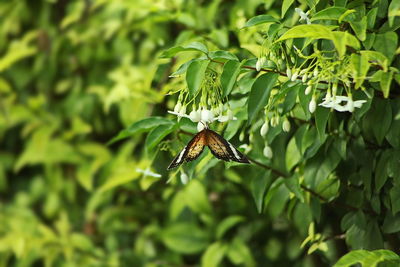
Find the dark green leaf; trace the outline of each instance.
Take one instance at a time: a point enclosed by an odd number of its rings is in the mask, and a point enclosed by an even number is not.
[[[393,72],[391,71],[387,72],[382,72],[381,74],[381,78],[380,83],[381,89],[385,98],[386,98],[389,96],[391,83],[393,78]]]
[[[221,75],[220,80],[223,92],[223,97],[224,97],[228,96],[233,88],[233,87],[240,72],[240,64],[238,61],[234,60],[228,60],[224,65],[223,71]]]
[[[171,125],[175,124],[171,121],[165,118],[161,117],[151,117],[136,122],[132,124],[125,129],[119,132],[117,136],[113,137],[111,141],[108,142],[108,145],[120,140],[133,136],[135,134],[144,132],[149,131],[156,127],[160,125]]]
[[[261,213],[263,209],[264,196],[267,189],[271,184],[272,180],[270,171],[264,171],[266,172],[261,172],[256,176],[254,176],[251,182],[251,189],[253,197],[254,198],[257,209],[258,212]]]
[[[293,4],[294,0],[283,0],[281,11],[281,17],[282,19],[285,15],[287,11],[290,7]]]
[[[316,109],[315,113],[315,117],[316,125],[319,135],[320,139],[322,139],[325,134],[325,131],[326,127],[330,114],[330,109],[318,106]]]
[[[385,32],[387,33],[380,34],[376,34],[375,41],[373,47],[376,51],[380,52],[383,54],[391,61],[394,55],[397,48],[398,37],[396,33],[392,32]]]
[[[163,124],[165,125],[160,125],[150,131],[146,138],[145,143],[146,150],[149,151],[153,149],[161,140],[169,134],[176,129],[176,124]]]
[[[190,96],[193,97],[197,94],[202,85],[209,62],[209,60],[195,60],[188,66],[186,74],[186,80]]]
[[[393,215],[394,215],[400,211],[400,189],[398,186],[394,186],[390,191],[390,198],[392,210],[391,211]]]
[[[267,73],[258,77],[252,86],[248,102],[248,123],[250,124],[257,115],[260,110],[265,107],[269,100],[270,93],[277,80],[279,75],[276,73]]]
[[[326,8],[314,14],[310,20],[312,21],[321,20],[339,20],[339,18],[349,9],[341,7],[335,7],[337,6],[333,7]]]

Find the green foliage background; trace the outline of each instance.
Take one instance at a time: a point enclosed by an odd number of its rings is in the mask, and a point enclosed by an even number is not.
[[[397,266],[400,243],[400,167],[400,123],[398,33],[400,25],[398,4],[394,1],[297,1],[147,0],[49,1],[9,0],[0,4],[0,266],[256,266],[331,266],[352,249],[359,249],[336,264],[343,267],[360,261],[367,267],[383,260],[389,266]],[[262,123],[257,100],[262,87],[252,86],[257,74],[254,67],[264,35],[258,33],[263,26],[248,20],[255,16],[268,14],[289,29],[299,22],[294,7],[320,12],[332,6],[355,10],[356,20],[344,21],[344,29],[358,38],[363,50],[379,51],[386,57],[385,68],[374,72],[372,81],[363,85],[371,97],[365,107],[353,113],[336,113],[318,107],[315,116],[305,111],[300,120],[295,110],[290,118],[292,129],[288,134],[275,129],[266,136],[275,152],[272,162],[262,155],[263,139],[258,133]],[[190,183],[182,185],[177,171],[167,172],[166,168],[173,157],[189,138],[185,133],[195,133],[195,125],[187,120],[178,122],[166,112],[173,109],[177,98],[167,94],[187,86],[184,77],[168,78],[182,64],[199,56],[202,49],[201,43],[210,51],[221,51],[212,58],[223,62],[248,59],[249,75],[232,89],[232,107],[239,121],[213,127],[222,132],[236,145],[251,140],[254,148],[250,155],[260,163],[249,166],[225,165],[207,155],[187,167]],[[319,18],[327,25],[334,25],[339,19],[329,12]],[[368,70],[361,63],[357,79],[362,83]],[[296,147],[296,139],[301,138],[312,151]],[[159,178],[141,174],[148,168],[163,176]],[[193,41],[196,49],[176,54]],[[292,100],[287,111],[302,105]],[[253,101],[248,114],[242,107]],[[282,81],[282,89],[294,86]],[[247,23],[256,26],[240,30]],[[144,134],[162,124],[163,128]],[[296,99],[285,94],[282,99]],[[306,87],[297,83],[296,90]],[[107,145],[112,139],[121,141]],[[246,124],[248,116],[252,123]]]

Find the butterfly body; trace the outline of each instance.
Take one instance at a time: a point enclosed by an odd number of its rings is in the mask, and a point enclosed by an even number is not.
[[[208,146],[211,152],[216,158],[227,161],[234,161],[244,163],[250,163],[246,156],[245,156],[232,145],[217,133],[207,128],[205,128],[194,136],[189,142],[182,150],[174,159],[168,167],[167,170],[174,168],[178,166],[184,162],[188,162],[194,160],[199,157],[203,150],[205,146]]]

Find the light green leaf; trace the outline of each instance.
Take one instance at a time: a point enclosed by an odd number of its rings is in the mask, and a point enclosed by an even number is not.
[[[227,51],[211,51],[213,52],[209,52],[209,58],[212,59],[218,60],[222,59],[229,60],[238,61],[238,58],[233,54]]]
[[[359,41],[352,35],[346,32],[338,32],[332,31],[332,29],[326,26],[322,25],[299,25],[290,29],[275,42],[278,42],[289,39],[298,38],[324,39],[332,40],[340,56],[344,55],[347,46],[354,47],[352,48],[359,49]]]
[[[197,253],[201,251],[207,247],[208,243],[208,236],[206,232],[205,232],[195,225],[190,223],[174,223],[163,230],[161,237],[164,244],[170,249],[177,252],[185,254],[192,254]]]
[[[212,209],[207,196],[204,186],[198,180],[194,179],[190,181],[190,183],[186,186],[185,190],[185,194],[186,202],[191,209],[195,212],[207,214],[210,214]]]
[[[223,92],[223,97],[224,97],[228,96],[233,88],[233,87],[240,72],[240,63],[237,61],[233,60],[229,60],[224,64],[223,71],[220,77],[220,80]]]
[[[186,80],[190,96],[193,97],[195,96],[201,87],[209,62],[209,60],[195,60],[189,65],[186,74]]]
[[[367,21],[367,17],[365,16],[360,20],[351,20],[350,23],[351,28],[352,28],[359,40],[363,41],[366,39]]]
[[[368,70],[370,66],[369,62],[368,61],[369,58],[367,56],[363,55],[352,54],[350,60],[351,65],[354,77],[356,82],[355,85],[355,89],[359,88],[361,86],[365,79],[367,75]]]
[[[264,171],[266,172],[261,172],[257,175],[252,178],[251,185],[251,189],[253,197],[254,198],[257,209],[257,210],[260,214],[263,210],[264,198],[265,193],[271,184],[272,180],[270,171]]]
[[[304,202],[304,195],[300,185],[299,177],[298,173],[295,173],[292,177],[283,179],[286,186],[300,201],[300,202]]]
[[[171,121],[165,118],[161,117],[151,117],[136,122],[132,124],[125,129],[119,132],[117,136],[113,137],[107,144],[109,145],[118,141],[132,136],[135,134],[146,132],[151,130],[156,127],[160,125],[171,125],[175,124]]]
[[[377,266],[378,263],[386,261],[393,261],[400,262],[400,257],[395,253],[389,250],[385,250],[380,250],[371,251],[363,250],[355,250],[348,253],[339,259],[339,261],[332,267],[349,267],[360,262],[363,267],[372,267]]]
[[[247,21],[243,28],[249,27],[265,23],[279,23],[279,20],[278,20],[273,17],[269,15],[258,15],[260,16],[256,16]]]
[[[228,257],[232,262],[233,264],[237,266],[242,264],[247,267],[250,267],[255,266],[255,263],[252,256],[250,249],[246,245],[242,239],[238,237],[235,237],[229,247],[227,253]]]
[[[297,138],[293,137],[288,144],[286,151],[286,167],[289,172],[301,159],[301,154],[296,144],[296,139]]]
[[[169,58],[174,57],[177,53],[187,51],[199,51],[205,54],[208,54],[208,50],[206,46],[203,44],[198,42],[194,42],[186,46],[178,46],[170,48],[162,53],[161,58]]]
[[[276,73],[267,73],[258,77],[254,83],[253,83],[249,97],[248,104],[248,123],[250,124],[257,115],[260,110],[265,107],[269,100],[270,93],[277,80],[279,75]]]
[[[216,230],[216,237],[217,239],[221,239],[226,232],[233,227],[238,224],[244,221],[246,217],[235,215],[232,216],[230,216],[223,220],[218,226]]]
[[[287,11],[290,7],[293,4],[294,0],[283,0],[281,11],[281,17],[282,19],[285,15]]]
[[[227,250],[227,246],[224,244],[220,242],[215,242],[209,246],[205,252],[202,256],[201,261],[201,266],[204,267],[218,267],[224,257]]]
[[[400,2],[398,1],[391,1],[388,10],[388,18],[389,26],[392,27],[394,22],[394,20],[396,16],[400,16]]]
[[[393,77],[393,72],[391,71],[387,72],[382,72],[381,75],[380,86],[382,91],[385,98],[388,98],[390,91],[391,81],[392,83]]]

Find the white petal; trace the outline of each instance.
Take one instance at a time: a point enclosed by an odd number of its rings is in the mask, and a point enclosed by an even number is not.
[[[201,118],[200,112],[198,109],[197,111],[193,110],[191,113],[190,111],[189,118],[192,122],[199,122]]]
[[[198,132],[202,131],[205,127],[203,123],[202,122],[198,122],[197,127]]]

